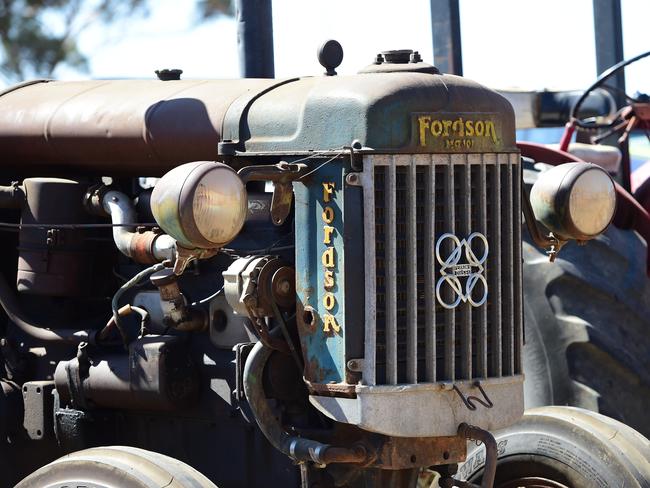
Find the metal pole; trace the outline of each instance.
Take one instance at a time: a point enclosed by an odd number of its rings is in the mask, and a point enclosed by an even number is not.
[[[236,0],[236,13],[241,76],[245,78],[274,78],[274,57],[272,11],[272,0]]]
[[[432,35],[433,40],[434,62],[435,66],[442,72],[451,74],[462,75],[462,62],[461,37],[459,7],[459,0],[430,0]]]
[[[620,0],[593,0],[593,6],[595,41],[597,65],[598,76],[610,67],[624,59],[622,27],[621,6]],[[622,70],[607,83],[613,86],[618,90],[625,90],[625,82],[624,71]],[[626,102],[621,92],[615,92],[614,94],[620,106]]]
[[[593,0],[595,42],[597,66],[597,71],[599,75],[610,67],[624,59],[622,25],[621,0]],[[624,95],[625,89],[625,80],[624,71],[621,70],[606,83],[616,89],[612,93],[619,107],[624,106],[627,102]],[[621,182],[623,187],[629,191],[631,186],[631,168],[628,141],[626,140],[620,147],[622,154],[622,167]],[[603,143],[617,146],[616,136],[608,139]]]

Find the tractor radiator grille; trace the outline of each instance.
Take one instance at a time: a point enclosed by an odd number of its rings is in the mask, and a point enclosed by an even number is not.
[[[366,301],[370,305],[366,320],[364,383],[382,385],[445,382],[517,375],[521,373],[522,323],[521,237],[521,174],[518,154],[423,154],[419,155],[371,156],[364,161],[365,204],[364,209],[366,257]],[[480,305],[485,289],[487,283],[487,300]]]

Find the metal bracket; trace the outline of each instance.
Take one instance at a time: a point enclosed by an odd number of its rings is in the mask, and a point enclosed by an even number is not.
[[[292,182],[298,179],[305,174],[308,168],[305,164],[295,163],[288,163],[283,161],[275,165],[264,165],[248,166],[243,168],[238,171],[238,175],[245,184],[250,181],[272,181],[274,184],[274,190],[272,198],[270,211],[273,223],[277,225],[283,224],[290,212],[293,195],[293,191]]]
[[[30,439],[35,440],[41,440],[50,436],[53,432],[53,420],[54,404],[53,391],[55,387],[54,381],[33,381],[24,383],[22,388],[23,394],[24,412],[25,412],[23,424],[25,431]]]

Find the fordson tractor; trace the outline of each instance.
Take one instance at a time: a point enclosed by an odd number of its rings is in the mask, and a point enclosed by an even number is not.
[[[59,82],[43,80],[16,85],[0,94],[0,231],[0,303],[5,315],[0,326],[0,486],[21,488],[374,487],[411,487],[429,475],[442,487],[650,487],[650,442],[631,428],[594,412],[568,407],[544,407],[524,412],[522,224],[553,257],[567,241],[587,242],[605,231],[615,212],[615,186],[606,171],[594,164],[575,162],[541,173],[529,194],[524,188],[512,106],[504,97],[465,78],[442,74],[410,50],[384,52],[355,76],[336,76],[343,52],[337,42],[327,42],[319,52],[324,76],[294,78],[185,81],[169,70],[157,80]]]

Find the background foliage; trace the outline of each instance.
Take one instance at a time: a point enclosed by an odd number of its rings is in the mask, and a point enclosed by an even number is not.
[[[50,78],[57,66],[64,64],[82,70],[87,68],[87,56],[78,50],[78,39],[80,34],[93,23],[100,22],[106,24],[122,22],[137,16],[147,16],[154,6],[152,0],[0,0],[0,75],[9,82],[13,82],[33,78]],[[231,0],[198,0],[195,6],[197,23],[224,14],[232,14]]]

